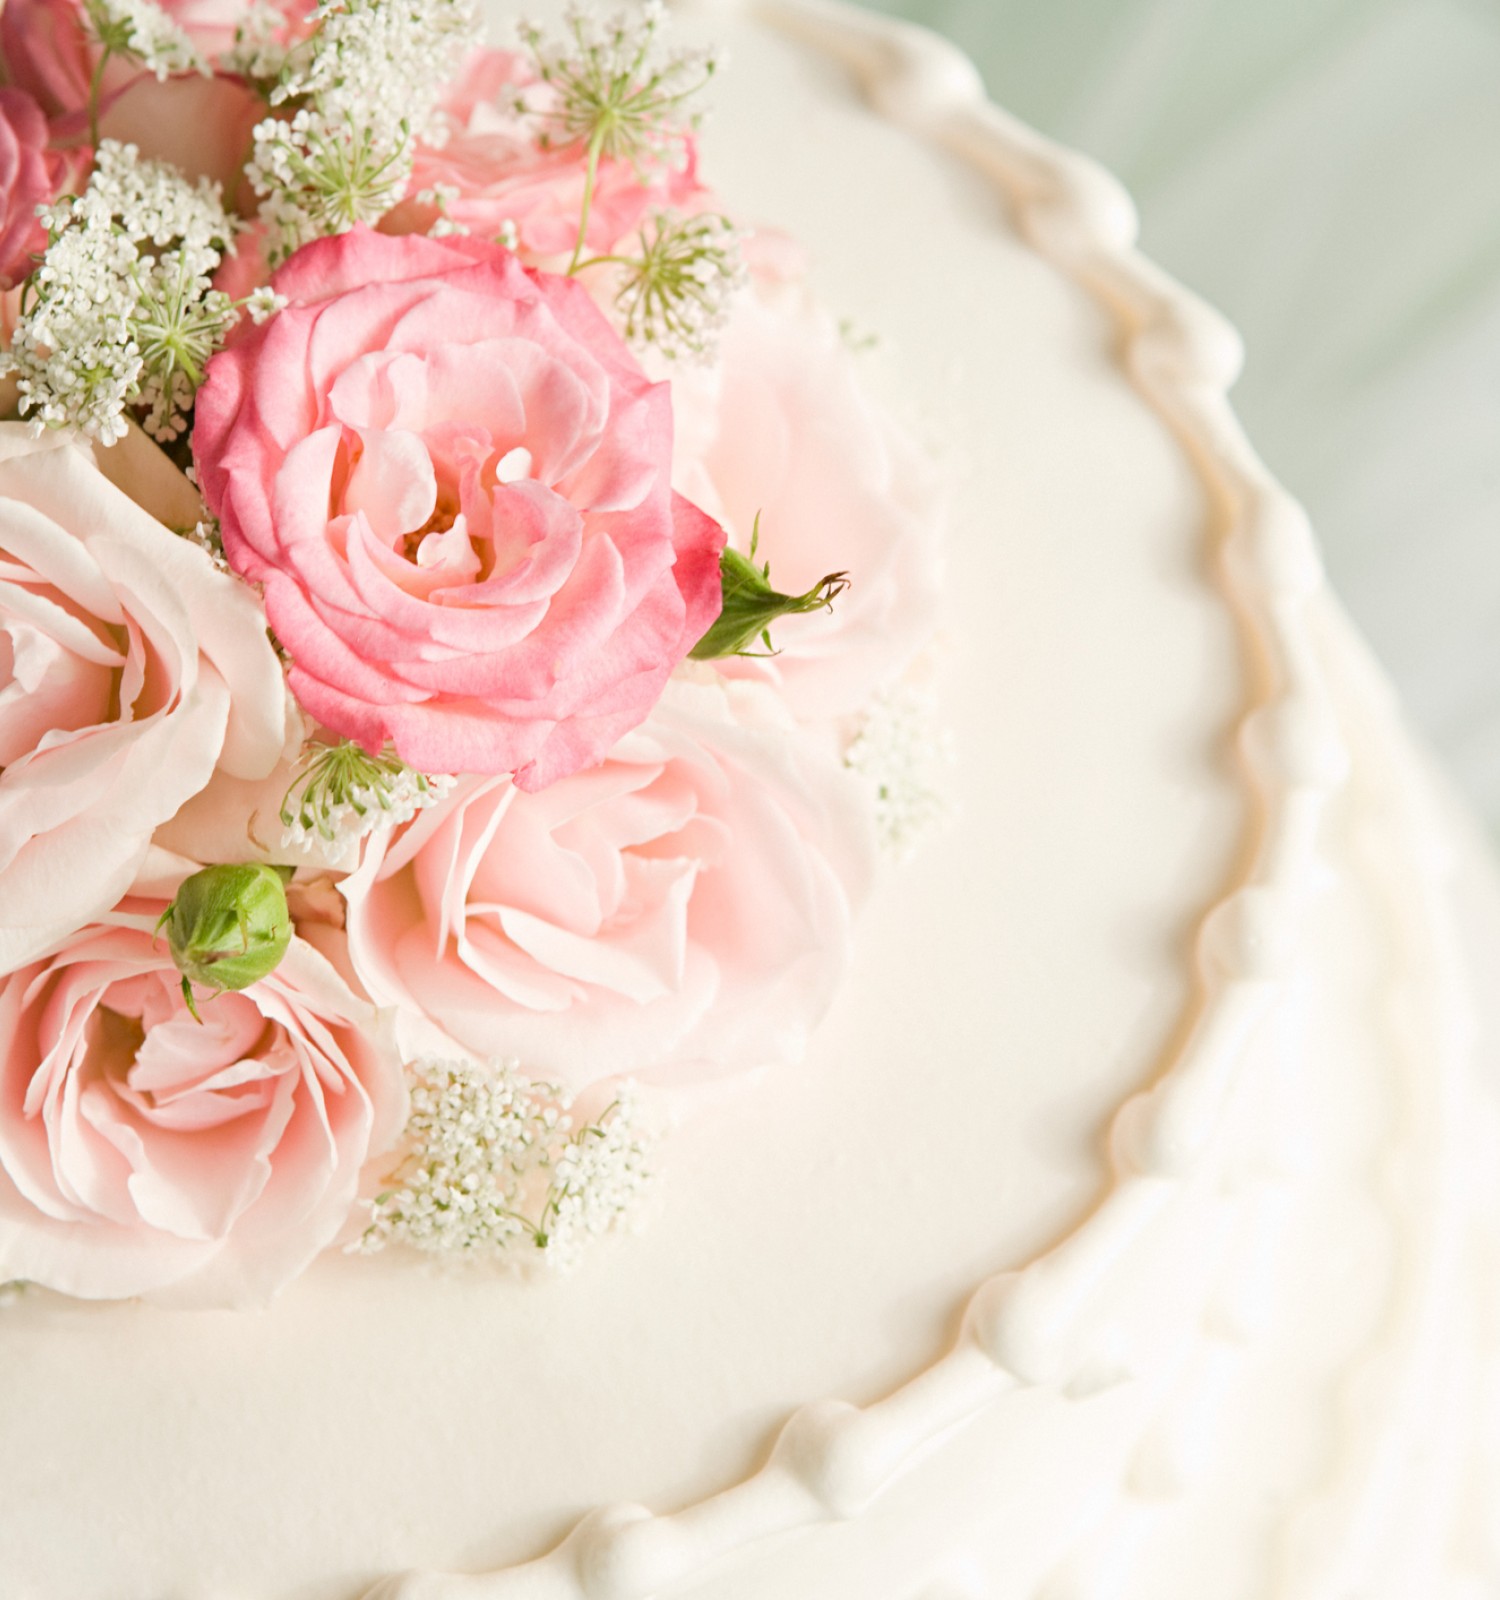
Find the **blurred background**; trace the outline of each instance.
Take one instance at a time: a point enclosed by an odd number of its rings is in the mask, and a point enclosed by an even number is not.
[[[1244,334],[1249,354],[1236,405],[1267,463],[1312,512],[1336,587],[1395,677],[1410,713],[1500,837],[1500,0],[863,0],[864,4],[944,31],[977,61],[996,99],[1049,134],[1100,159],[1126,181],[1141,208],[1143,249],[1230,316]]]

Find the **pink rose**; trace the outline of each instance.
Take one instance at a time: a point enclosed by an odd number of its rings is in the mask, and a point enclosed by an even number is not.
[[[408,194],[413,197],[438,187],[457,191],[447,202],[446,215],[478,237],[495,240],[506,222],[514,226],[519,250],[530,263],[571,254],[578,236],[585,186],[584,150],[577,143],[541,150],[535,140],[535,124],[506,109],[499,98],[508,90],[526,89],[529,104],[548,92],[536,82],[526,57],[512,52],[484,50],[473,53],[446,106],[452,131],[442,146],[418,145]],[[639,226],[651,210],[690,205],[702,191],[696,180],[696,142],[686,137],[680,160],[642,176],[628,161],[606,158],[600,162],[585,243],[591,253],[608,253]],[[436,206],[411,198],[398,205],[381,224],[382,232],[426,232],[438,215]]]
[[[802,593],[828,572],[848,571],[853,583],[830,610],[786,618],[772,629],[776,658],[720,662],[722,671],[774,681],[796,714],[811,721],[859,711],[876,692],[897,680],[934,634],[941,588],[941,537],[948,495],[931,459],[868,393],[856,360],[830,319],[783,296],[772,306],[746,295],[737,304],[713,371],[685,369],[674,382],[680,392],[677,487],[725,523],[737,548],[746,551],[759,514],[759,558],[767,560],[777,589]]]
[[[299,701],[325,726],[374,748],[389,739],[409,765],[428,772],[512,773],[531,790],[598,761],[618,737],[643,720],[673,670],[718,614],[720,528],[669,487],[673,418],[669,386],[650,383],[578,282],[524,270],[509,252],[468,239],[392,238],[360,230],[303,248],[272,280],[290,306],[213,358],[198,398],[194,444],[201,482],[235,569],[263,583],[269,621],[293,661],[290,683]]]
[[[127,899],[106,921],[80,929],[57,954],[0,980],[0,1277],[26,1279],[84,1299],[147,1295],[181,1304],[218,1305],[262,1301],[300,1272],[345,1224],[365,1159],[394,1142],[406,1115],[402,1072],[386,1025],[314,948],[296,937],[274,974],[241,992],[221,994],[201,1005],[201,1025],[187,1012],[166,945],[151,934],[163,902]]]
[[[0,289],[9,290],[29,276],[46,243],[46,232],[36,213],[38,205],[52,203],[71,168],[65,157],[49,150],[49,131],[45,117],[34,99],[22,89],[0,86]]]
[[[202,550],[163,527],[104,478],[86,449],[55,433],[33,441],[25,424],[0,424],[0,973],[29,961],[78,926],[108,909],[127,889],[156,828],[208,782],[217,765],[247,779],[269,773],[282,751],[286,711],[284,682],[253,593],[215,568]]]
[[[99,101],[101,135],[138,146],[143,156],[176,164],[191,177],[205,176],[222,183],[231,204],[255,123],[264,112],[263,100],[234,75],[179,74],[164,82],[121,55],[106,65]],[[90,98],[98,48],[89,35],[81,0],[6,0],[0,15],[0,49],[8,80],[34,97],[52,125],[51,132],[57,142],[74,144],[88,137]],[[236,24],[244,18],[242,0],[158,0],[208,62],[233,43]],[[283,6],[292,19],[301,8],[292,0]]]
[[[677,1082],[795,1058],[829,1002],[847,960],[852,905],[863,893],[872,866],[871,823],[865,793],[831,755],[787,725],[773,694],[758,685],[719,685],[705,669],[703,683],[675,681],[646,724],[620,742],[601,766],[529,795],[504,778],[469,779],[397,834],[372,837],[359,870],[344,881],[350,958],[377,1003],[398,1006],[403,1046],[412,1053],[453,1041],[476,1056],[518,1057],[528,1071],[574,1088],[626,1072]]]
[[[68,131],[76,135],[84,131],[94,61],[84,25],[84,13],[80,0],[8,0],[0,10],[0,49],[7,81],[32,95],[48,119],[71,119],[81,125]]]

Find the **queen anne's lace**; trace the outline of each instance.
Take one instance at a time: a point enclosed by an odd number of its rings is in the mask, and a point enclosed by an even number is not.
[[[285,113],[267,118],[255,128],[253,156],[246,170],[271,230],[271,255],[278,260],[310,240],[375,220],[405,195],[417,139],[439,143],[447,130],[438,105],[461,54],[478,40],[474,0],[321,0],[312,36],[287,54],[269,99]]]
[[[144,427],[157,438],[170,439],[180,433],[204,368],[238,312],[232,299],[211,287],[212,275],[230,248],[234,227],[225,214],[218,187],[203,180],[194,185],[167,164],[141,160],[136,147],[106,140],[98,148],[94,172],[82,196],[66,198],[40,212],[49,236],[45,257],[30,281],[5,368],[18,375],[21,411],[39,431],[46,426],[72,426],[107,443],[124,436],[128,407],[145,406]]]
[[[296,775],[282,803],[283,846],[309,852],[331,844],[351,845],[381,825],[398,826],[445,795],[456,781],[452,776],[419,774],[388,750],[371,755],[356,742],[348,739],[332,744],[314,740],[305,750]]]
[[[105,54],[136,60],[161,81],[173,73],[199,72],[207,75],[209,66],[181,26],[154,0],[85,0],[85,13],[91,35]]]
[[[567,1266],[587,1241],[608,1231],[633,1207],[648,1179],[645,1144],[634,1087],[624,1084],[612,1104],[589,1125],[574,1127],[567,1096],[556,1087],[524,1078],[514,1062],[479,1064],[426,1058],[411,1067],[411,1111],[405,1134],[405,1156],[370,1206],[369,1224],[354,1248],[370,1252],[396,1242],[433,1252],[474,1253],[544,1252],[548,1261]]]
[[[551,90],[551,102],[537,108],[549,143],[587,145],[595,155],[630,161],[643,170],[679,155],[683,136],[700,119],[693,103],[720,64],[713,50],[664,50],[658,36],[667,16],[660,0],[648,0],[638,10],[602,19],[580,5],[567,8],[562,38],[549,39],[535,23],[521,22],[519,30],[541,80]]]
[[[737,293],[748,279],[740,254],[738,233],[725,218],[712,214],[680,217],[662,213],[640,234],[641,254],[623,262],[623,277],[616,303],[624,319],[626,338],[653,347],[669,358],[711,359]]]
[[[865,712],[845,753],[845,762],[872,787],[877,834],[883,849],[898,861],[908,860],[928,834],[951,818],[953,806],[947,780],[954,758],[951,732],[939,721],[933,696],[923,688],[903,684],[874,700]]]

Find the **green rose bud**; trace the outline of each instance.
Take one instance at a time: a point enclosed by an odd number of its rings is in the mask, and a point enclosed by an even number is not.
[[[775,591],[769,580],[769,563],[757,566],[753,559],[758,546],[759,520],[757,516],[749,558],[728,547],[721,554],[722,609],[720,615],[690,652],[692,659],[707,660],[749,653],[748,646],[759,636],[767,652],[774,653],[769,633],[769,626],[780,617],[831,608],[834,599],[850,585],[847,573],[828,574],[803,595],[791,596]]]
[[[216,992],[244,989],[276,969],[292,938],[282,871],[269,865],[250,864],[210,866],[187,878],[158,922],[158,931],[164,927],[173,959],[182,976],[182,991],[191,1014],[198,1019],[192,986],[197,983]]]

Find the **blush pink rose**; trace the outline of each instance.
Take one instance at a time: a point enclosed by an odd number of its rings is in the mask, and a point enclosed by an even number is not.
[[[759,516],[759,559],[769,561],[772,581],[786,593],[803,593],[827,573],[848,571],[853,582],[830,610],[782,619],[772,630],[777,657],[719,663],[728,674],[770,679],[799,717],[814,721],[858,712],[877,692],[898,680],[933,636],[938,616],[948,492],[932,458],[868,393],[858,362],[831,320],[789,291],[774,291],[770,303],[748,294],[737,302],[714,369],[685,369],[673,382],[680,392],[676,485],[724,523],[735,546],[745,552]]]
[[[477,237],[497,240],[505,223],[514,226],[518,251],[532,264],[570,255],[577,239],[585,188],[585,160],[579,144],[538,148],[534,122],[522,119],[505,105],[505,94],[525,90],[528,107],[549,92],[535,81],[528,59],[517,53],[487,49],[473,52],[446,105],[450,136],[440,146],[418,145],[408,195],[381,223],[382,232],[426,232],[439,215],[437,207],[414,197],[438,188],[451,190],[445,214]],[[606,158],[600,162],[585,242],[590,253],[609,253],[655,209],[692,207],[702,192],[696,177],[696,143],[686,136],[679,157],[642,175],[628,161]]]
[[[405,1090],[387,1020],[352,992],[327,958],[297,937],[272,975],[239,993],[225,993],[201,1004],[201,1024],[187,1012],[169,953],[151,931],[164,902],[128,899],[105,921],[79,930],[58,953],[0,980],[0,1277],[25,1279],[83,1299],[146,1295],[181,1305],[229,1305],[265,1301],[333,1240],[347,1220],[365,1160],[393,1143],[405,1119]]]
[[[275,766],[284,743],[287,695],[256,597],[242,584],[216,569],[204,551],[164,528],[105,478],[86,449],[54,433],[34,440],[24,424],[0,424],[0,973],[20,966],[120,899],[145,855],[154,830],[209,781],[217,766],[244,778],[263,776]]]
[[[403,1047],[413,1053],[454,1043],[477,1056],[520,1059],[528,1071],[574,1088],[627,1072],[678,1084],[798,1057],[833,994],[847,961],[852,908],[864,893],[873,862],[868,800],[856,780],[819,745],[789,726],[773,694],[759,685],[722,685],[705,668],[702,682],[674,681],[646,724],[619,742],[602,765],[529,795],[504,778],[464,779],[447,799],[396,834],[372,837],[359,870],[343,881],[351,961],[376,1002],[397,1007]]]
[[[578,282],[525,270],[509,252],[468,239],[394,238],[359,230],[303,248],[272,280],[290,305],[214,357],[198,397],[194,444],[201,482],[235,570],[263,583],[269,622],[292,659],[290,685],[301,704],[326,727],[375,748],[389,739],[406,762],[427,772],[511,773],[530,790],[594,763],[650,710],[669,675],[718,614],[722,529],[671,489],[672,407],[669,386],[650,383]]]

